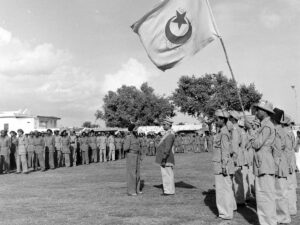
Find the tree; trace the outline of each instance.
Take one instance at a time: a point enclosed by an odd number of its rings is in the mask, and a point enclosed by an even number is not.
[[[154,125],[156,121],[161,120],[167,116],[171,117],[175,116],[174,111],[174,106],[169,99],[163,96],[159,96],[154,93],[154,89],[146,84],[148,83],[143,83],[139,89],[133,86],[126,86],[124,85],[115,92],[109,91],[107,95],[105,95],[104,100],[103,110],[97,110],[95,114],[96,119],[103,119],[108,127],[127,127],[132,121],[138,125]]]
[[[242,111],[240,103],[238,98],[235,84],[233,80],[229,79],[220,72],[216,74],[206,74],[203,76],[197,78],[194,76],[183,76],[179,79],[178,86],[172,96],[173,103],[180,108],[180,111],[189,115],[197,117],[205,117],[212,118],[216,109],[225,108],[228,110],[233,110]],[[257,91],[254,84],[252,83],[248,86],[244,84],[239,86],[238,89],[240,92],[243,104],[245,110],[249,110],[252,105],[260,101],[262,94]]]
[[[89,121],[85,121],[82,126],[82,127],[87,128],[95,128],[99,126],[96,124],[91,124],[93,123]]]

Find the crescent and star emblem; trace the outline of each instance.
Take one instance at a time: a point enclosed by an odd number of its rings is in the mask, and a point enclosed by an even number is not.
[[[185,12],[181,14],[180,12],[176,11],[176,13],[177,15],[168,20],[168,21],[165,28],[165,33],[168,40],[172,43],[177,45],[181,45],[187,42],[190,38],[192,34],[192,27],[191,23],[186,16],[186,12]],[[180,30],[181,26],[185,24],[189,25],[188,26],[188,29],[185,34],[178,36],[173,33],[172,32],[170,27],[171,23],[177,23],[178,25],[178,30]]]

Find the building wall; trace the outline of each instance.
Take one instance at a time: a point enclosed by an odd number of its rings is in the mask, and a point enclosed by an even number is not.
[[[34,118],[0,118],[0,130],[5,129],[7,125],[8,126],[8,130],[11,131],[16,131],[19,129],[23,129],[25,133],[27,133],[35,129],[35,123]]]
[[[36,118],[37,129],[41,129],[45,128],[43,129],[53,128],[57,128],[57,119],[49,118]]]

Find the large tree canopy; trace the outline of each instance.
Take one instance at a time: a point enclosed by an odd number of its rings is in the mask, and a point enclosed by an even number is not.
[[[215,74],[207,74],[201,77],[189,76],[183,76],[179,79],[178,86],[172,97],[174,104],[180,108],[180,111],[189,115],[197,117],[206,117],[211,118],[214,114],[215,110],[221,108],[225,108],[229,110],[233,110],[242,111],[239,101],[234,81],[224,76],[222,72]],[[257,91],[254,84],[252,82],[249,86],[241,85],[238,88],[240,92],[243,104],[245,110],[249,110],[252,104],[257,103],[263,95]]]
[[[103,111],[98,110],[95,115],[97,119],[103,119],[108,127],[127,127],[129,123],[133,122],[139,125],[153,125],[155,121],[163,119],[167,116],[172,117],[174,116],[174,106],[170,102],[168,98],[161,96],[156,95],[153,88],[144,83],[139,90],[133,86],[126,86],[124,85],[115,92],[111,91],[104,97],[104,102]]]

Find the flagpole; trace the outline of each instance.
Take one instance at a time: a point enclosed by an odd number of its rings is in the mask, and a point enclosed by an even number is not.
[[[225,55],[226,61],[230,71],[232,78],[234,82],[235,86],[239,101],[241,106],[245,121],[246,121],[246,117],[244,108],[242,100],[235,77],[230,63],[226,48],[222,37],[219,32],[216,24],[215,19],[213,15],[212,10],[210,5],[209,0],[206,0],[206,1],[209,11],[212,21],[214,28],[220,41]]]

